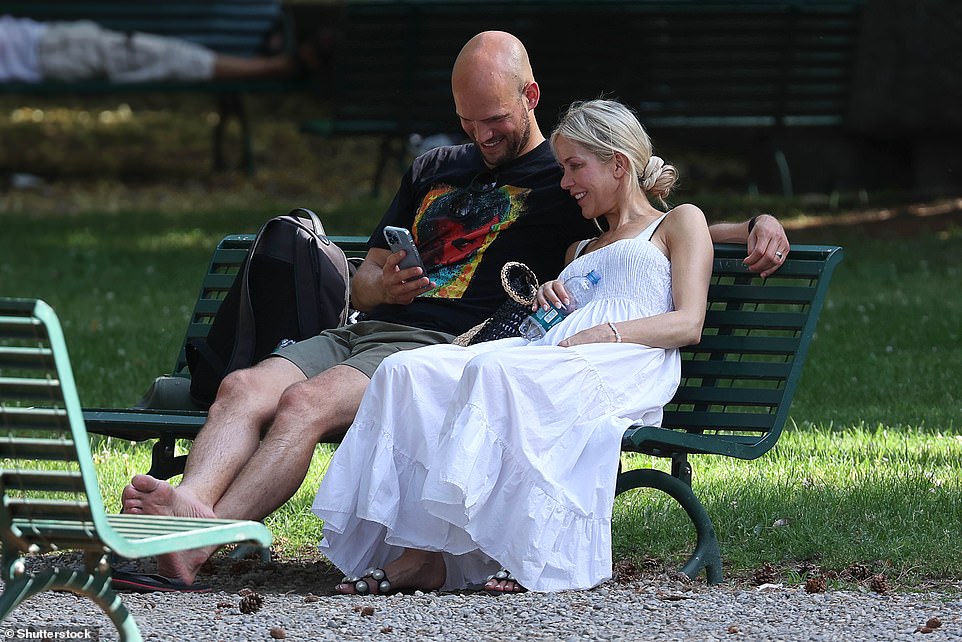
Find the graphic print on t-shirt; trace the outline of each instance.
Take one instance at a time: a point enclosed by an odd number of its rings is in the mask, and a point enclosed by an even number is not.
[[[413,231],[415,240],[428,271],[428,276],[438,285],[420,296],[427,297],[460,298],[468,287],[484,253],[501,231],[507,229],[524,213],[526,199],[531,190],[507,185],[484,191],[469,187],[456,188],[446,184],[437,184],[424,196],[414,221]]]

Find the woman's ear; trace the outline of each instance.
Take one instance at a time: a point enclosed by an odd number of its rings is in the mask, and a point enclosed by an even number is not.
[[[619,152],[615,152],[613,157],[614,177],[619,179],[627,173],[628,164],[627,157],[623,154]]]

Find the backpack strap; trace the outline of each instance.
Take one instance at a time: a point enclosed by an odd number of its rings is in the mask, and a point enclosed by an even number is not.
[[[324,253],[336,268],[344,283],[344,304],[339,315],[339,326],[346,323],[350,312],[351,276],[351,269],[346,255],[327,236],[319,217],[311,210],[303,207],[299,207],[290,211],[288,215],[296,218],[305,215],[310,221],[318,241],[322,245],[333,249]],[[299,243],[295,251],[295,258],[297,289],[299,295],[303,287],[314,285],[313,281],[302,285],[302,280],[297,278],[297,275],[305,275],[320,273],[319,268],[316,264],[317,256],[311,252],[310,256]],[[299,319],[300,325],[304,328],[304,319]],[[309,268],[311,271],[303,271]]]
[[[288,214],[288,216],[303,218],[307,218],[311,223],[314,233],[318,236],[327,238],[326,232],[319,218],[312,210],[302,207],[298,207],[291,210]]]

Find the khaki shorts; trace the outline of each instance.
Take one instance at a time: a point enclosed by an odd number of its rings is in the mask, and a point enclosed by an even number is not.
[[[113,82],[147,82],[168,80],[203,81],[212,78],[215,53],[203,47],[180,39],[141,33],[129,34],[105,29],[90,21],[52,23],[42,37],[38,47],[38,56],[43,78],[70,81],[105,78]]]
[[[383,359],[397,352],[430,345],[451,343],[455,337],[451,334],[378,321],[362,321],[355,324],[325,331],[316,336],[276,350],[272,355],[284,358],[295,364],[309,379],[336,365],[345,365],[355,368],[370,378]]]

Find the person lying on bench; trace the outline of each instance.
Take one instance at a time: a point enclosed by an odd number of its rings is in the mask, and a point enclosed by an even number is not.
[[[368,254],[352,280],[352,305],[366,314],[366,319],[281,349],[251,368],[232,372],[222,382],[205,424],[190,449],[182,482],[178,487],[146,475],[136,475],[122,493],[124,512],[262,519],[292,497],[306,476],[317,442],[335,440],[352,424],[362,397],[380,361],[398,351],[449,342],[486,319],[506,300],[499,273],[507,261],[522,261],[542,278],[560,273],[569,245],[599,232],[582,216],[578,201],[559,186],[562,172],[534,116],[541,95],[522,42],[506,32],[484,32],[469,40],[456,59],[451,77],[456,113],[471,144],[434,149],[417,158],[406,173],[391,206],[371,236]],[[748,223],[720,223],[711,227],[714,240],[748,242],[746,262],[759,274],[774,272],[790,245],[776,218],[762,214],[750,231]],[[404,253],[391,253],[382,234],[387,224],[410,229],[426,267],[397,268]],[[197,550],[158,559],[158,571],[189,584],[212,551]]]
[[[137,32],[127,33],[109,30],[89,21],[41,23],[31,19],[2,15],[0,19],[0,82],[16,82],[37,83],[49,80],[72,82],[101,78],[117,83],[172,81],[198,81],[247,78],[292,77],[300,72],[302,63],[308,63],[311,59],[306,50],[299,57],[283,54],[247,58],[218,53],[200,45],[181,39]]]
[[[572,105],[551,136],[551,146],[564,171],[561,186],[576,199],[586,220],[605,219],[604,234],[568,249],[569,262],[557,279],[540,286],[536,301],[546,308],[562,306],[572,294],[564,289],[564,280],[594,271],[600,276],[590,298],[539,339],[509,338],[463,347],[456,345],[433,346],[389,356],[376,370],[350,429],[334,454],[312,508],[324,522],[321,552],[347,574],[335,590],[349,594],[390,593],[401,589],[452,590],[483,586],[490,592],[553,591],[591,588],[612,576],[611,522],[622,435],[636,421],[656,426],[680,383],[681,347],[699,342],[705,317],[714,250],[705,216],[697,206],[682,203],[665,213],[652,205],[651,199],[662,205],[678,177],[675,168],[653,155],[650,139],[633,113],[619,102],[596,100]]]

